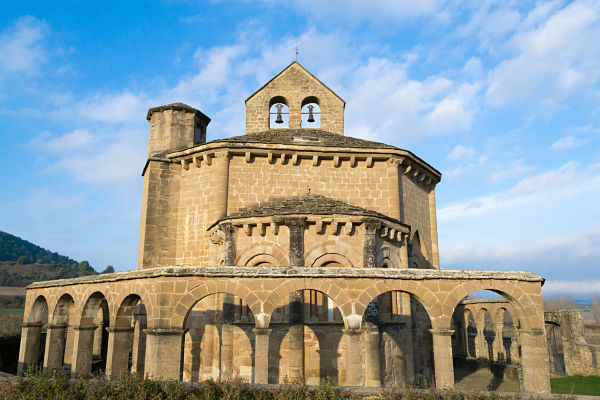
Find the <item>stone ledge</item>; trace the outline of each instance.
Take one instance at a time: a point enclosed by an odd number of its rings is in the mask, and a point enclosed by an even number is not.
[[[460,280],[478,280],[482,279],[503,280],[512,280],[534,282],[544,282],[543,278],[531,272],[517,271],[447,270],[396,269],[372,268],[325,268],[303,267],[247,267],[227,266],[223,267],[205,266],[166,266],[155,268],[89,276],[77,278],[39,282],[35,282],[25,288],[30,289],[66,286],[70,285],[100,283],[139,279],[166,277],[184,277],[188,276],[209,277],[275,278],[371,278],[409,280],[428,280],[437,279]]]

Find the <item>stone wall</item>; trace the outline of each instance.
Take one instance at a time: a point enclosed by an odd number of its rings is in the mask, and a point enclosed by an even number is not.
[[[553,358],[557,358],[563,357],[565,370],[567,375],[600,375],[600,345],[595,345],[589,344],[585,341],[584,334],[583,315],[581,310],[560,310],[562,311],[545,312],[544,315],[546,323],[546,331],[549,332],[553,325],[559,327],[562,349],[548,349],[551,354],[550,362],[553,362]],[[557,350],[562,350],[562,354],[556,354]]]

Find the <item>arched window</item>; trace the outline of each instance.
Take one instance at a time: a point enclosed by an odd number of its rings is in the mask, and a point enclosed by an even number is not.
[[[286,99],[280,96],[272,98],[269,105],[269,129],[282,128],[289,128],[289,109]]]
[[[304,99],[301,106],[301,128],[320,128],[321,118],[321,112],[318,99],[313,96],[311,96]]]

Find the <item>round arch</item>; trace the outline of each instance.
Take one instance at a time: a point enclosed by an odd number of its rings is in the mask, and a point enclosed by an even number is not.
[[[383,246],[377,254],[376,260],[376,264],[377,268],[402,268],[401,262],[396,252],[392,251],[392,249],[388,246]]]
[[[305,253],[305,264],[308,266],[314,266],[315,261],[319,258],[327,254],[337,254],[343,256],[349,261],[351,265],[360,265],[362,260],[362,254],[361,254],[351,246],[341,241],[327,240],[316,245],[306,252]]]
[[[282,266],[289,265],[288,258],[285,253],[280,247],[266,242],[262,241],[255,244],[248,249],[242,252],[240,256],[236,258],[235,263],[236,265],[247,266],[251,266],[255,265],[259,262],[270,262],[274,266]]]
[[[251,311],[255,320],[256,327],[262,327],[264,315],[261,309],[261,303],[257,296],[250,291],[247,287],[238,281],[228,280],[218,280],[210,282],[203,282],[191,290],[182,297],[174,308],[174,313],[170,320],[170,326],[173,328],[183,329],[187,315],[194,305],[205,297],[219,293],[232,294],[240,298],[247,304]]]
[[[48,311],[48,302],[45,296],[41,295],[38,295],[33,302],[33,304],[31,305],[27,320],[28,323],[35,323],[40,322],[45,319],[44,313]]]
[[[122,307],[126,306],[130,306],[129,304],[133,298],[130,296],[137,296],[139,299],[138,303],[140,302],[144,304],[148,322],[154,321],[154,310],[152,304],[152,296],[150,296],[146,288],[142,285],[136,285],[130,290],[120,295],[114,299],[114,308],[117,312],[110,313],[110,326],[120,326],[118,320],[119,316],[124,316]],[[131,297],[131,299],[127,299]]]
[[[54,305],[51,314],[49,311],[49,316],[48,320],[53,322],[51,324],[67,324],[69,319],[69,314],[74,308],[75,304],[73,296],[69,293],[63,293],[58,299]]]
[[[99,291],[95,291],[88,296],[86,301],[81,311],[79,325],[82,326],[90,326],[94,324],[97,316],[98,309],[100,308],[102,301],[106,300],[108,305],[108,312],[109,316],[113,314],[111,308],[111,304],[103,293]]]
[[[327,267],[327,264],[338,264],[342,267],[350,267],[350,268],[354,267],[348,258],[341,254],[337,253],[326,253],[315,259],[311,266],[314,267]]]
[[[308,283],[303,279],[290,279],[276,287],[265,301],[263,308],[264,316],[269,319],[264,321],[265,325],[264,327],[268,327],[272,313],[278,306],[282,302],[289,298],[290,293],[303,290],[315,290],[321,292],[327,296],[335,303],[341,314],[344,321],[348,315],[352,314],[352,300],[347,296],[346,292],[334,284],[325,280],[314,280]]]

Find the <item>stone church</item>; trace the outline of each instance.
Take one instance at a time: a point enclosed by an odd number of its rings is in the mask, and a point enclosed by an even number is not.
[[[499,338],[489,354],[494,358],[507,357],[520,362],[524,392],[550,392],[541,290],[543,278],[528,272],[439,270],[435,193],[442,174],[416,155],[395,146],[344,136],[344,100],[295,61],[246,99],[246,135],[205,141],[211,118],[182,102],[149,109],[147,117],[150,126],[147,162],[143,169],[142,209],[137,270],[72,279],[34,283],[28,287],[19,362],[20,374],[32,363],[82,376],[101,369],[111,378],[126,370],[154,378],[192,381],[240,377],[251,383],[279,383],[300,378],[313,385],[327,378],[336,386],[376,386],[433,383],[439,388],[455,387],[453,359],[470,355],[464,297],[479,290],[492,290],[506,298],[500,307],[511,314],[519,339],[506,349]]]

